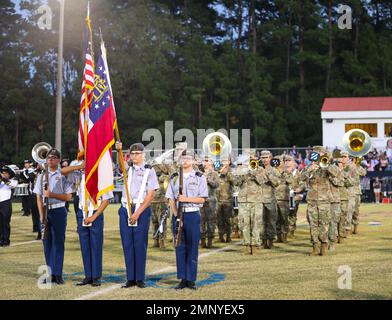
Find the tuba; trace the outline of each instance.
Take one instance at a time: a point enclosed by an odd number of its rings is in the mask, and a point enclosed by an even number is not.
[[[33,160],[39,164],[43,164],[46,163],[46,158],[48,153],[52,148],[48,143],[44,142],[38,142],[32,149],[32,156]]]
[[[370,151],[371,147],[371,142],[369,134],[365,131],[360,129],[353,129],[345,133],[343,137],[343,149],[349,153],[353,157],[359,158],[365,155]]]
[[[232,146],[231,142],[227,136],[219,132],[214,132],[207,135],[204,139],[202,145],[202,150],[205,156],[211,158],[214,163],[214,167],[216,163],[220,163],[221,159],[228,159],[230,155],[232,150]]]

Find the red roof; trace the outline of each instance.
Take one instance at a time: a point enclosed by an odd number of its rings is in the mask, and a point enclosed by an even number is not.
[[[350,97],[346,98],[325,98],[321,111],[323,112],[338,111],[379,111],[392,110],[392,97]]]

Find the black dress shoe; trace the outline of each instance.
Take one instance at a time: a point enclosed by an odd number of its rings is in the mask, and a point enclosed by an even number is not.
[[[55,280],[54,282],[59,285],[63,285],[64,284],[64,280],[63,280],[62,276],[55,276]]]
[[[136,281],[134,280],[129,280],[120,288],[127,288],[131,287],[136,286]]]
[[[39,232],[36,238],[36,240],[41,240],[42,238],[42,234],[40,233]]]
[[[194,290],[198,289],[197,288],[195,284],[195,282],[191,281],[187,281],[187,288]]]
[[[79,286],[83,286],[88,284],[92,284],[93,282],[94,281],[90,278],[87,277],[85,278],[80,282],[79,282],[75,285]]]
[[[137,280],[136,282],[136,286],[140,288],[145,288],[145,284],[144,281],[140,280]]]
[[[91,285],[95,287],[100,286],[101,286],[101,282],[99,278],[95,278],[94,280],[93,278]]]
[[[8,241],[9,242],[4,242],[2,246],[5,247],[6,247],[10,246],[10,242]]]
[[[187,281],[184,279],[182,279],[180,283],[175,287],[175,290],[181,290],[187,287]]]

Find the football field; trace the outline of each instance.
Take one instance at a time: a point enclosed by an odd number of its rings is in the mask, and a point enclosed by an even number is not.
[[[44,264],[42,241],[34,241],[36,234],[32,233],[31,217],[22,217],[19,204],[14,204],[11,226],[11,247],[0,248],[0,285],[1,299],[80,299],[84,300],[95,299],[152,299],[156,300],[171,299],[210,299],[214,300],[227,299],[392,299],[392,204],[362,204],[361,209],[361,222],[358,235],[351,235],[344,244],[338,244],[336,252],[325,257],[310,257],[309,229],[305,217],[306,204],[300,206],[296,237],[285,244],[276,244],[273,250],[255,250],[252,256],[245,252],[238,238],[229,244],[214,242],[213,249],[199,249],[198,290],[194,291],[187,289],[178,292],[172,288],[179,282],[176,278],[175,253],[172,244],[167,242],[167,249],[152,248],[152,227],[151,225],[147,263],[146,289],[132,288],[122,289],[121,285],[125,280],[125,268],[120,238],[117,212],[119,205],[111,204],[105,212],[105,221],[102,286],[98,287],[87,286],[79,287],[74,285],[84,277],[74,211],[69,212],[65,248],[64,273],[65,286],[54,285],[50,288],[39,288],[37,283],[40,276],[39,267]]]

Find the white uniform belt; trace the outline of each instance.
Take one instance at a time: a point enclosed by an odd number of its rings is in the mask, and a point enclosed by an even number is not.
[[[48,209],[54,209],[58,208],[65,207],[65,203],[63,202],[64,203],[50,204],[49,203]]]
[[[201,209],[198,207],[185,207],[184,209],[183,207],[183,212],[193,212],[198,211]]]
[[[137,200],[133,200],[132,199],[131,204],[137,205],[135,204],[139,203]],[[125,208],[127,205],[127,201],[121,201],[122,204]],[[140,204],[143,203],[144,199],[143,199],[140,201]]]

